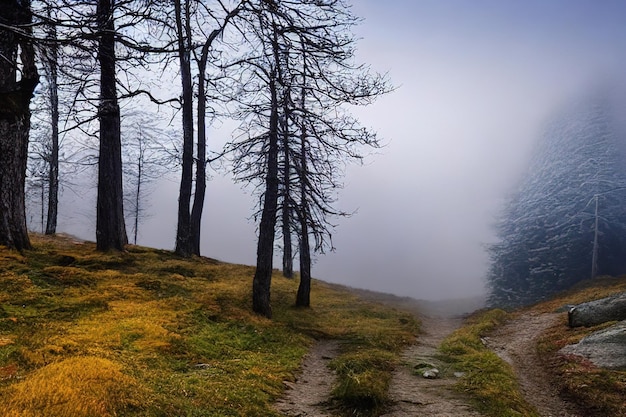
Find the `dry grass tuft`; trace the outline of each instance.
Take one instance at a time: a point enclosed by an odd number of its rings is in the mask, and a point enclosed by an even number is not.
[[[4,388],[1,393],[3,400],[0,404],[0,416],[48,416],[65,417],[116,416],[126,411],[138,410],[145,405],[145,390],[135,379],[122,373],[122,366],[106,359],[91,357],[74,357],[61,362],[48,365],[36,371],[23,381]]]
[[[607,297],[617,293],[626,291],[626,276],[614,277],[602,276],[604,277],[598,277],[592,280],[587,280],[579,283],[570,290],[558,295],[547,301],[540,303],[532,308],[542,312],[551,312],[563,307],[565,305],[578,304]]]
[[[539,415],[524,399],[521,393],[515,376],[511,367],[483,344],[481,338],[506,321],[508,314],[501,310],[491,310],[478,313],[468,319],[467,323],[443,341],[440,347],[444,360],[453,363],[455,368],[465,373],[458,385],[459,389],[470,394],[475,400],[475,407],[486,415],[496,417],[534,417]]]

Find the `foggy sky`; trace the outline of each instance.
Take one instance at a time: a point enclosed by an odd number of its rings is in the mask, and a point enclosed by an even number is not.
[[[492,226],[507,194],[526,167],[526,160],[543,122],[563,103],[594,85],[595,81],[616,75],[626,62],[626,1],[533,0],[529,1],[475,0],[410,0],[404,1],[354,0],[353,11],[366,20],[358,28],[358,58],[380,72],[387,72],[397,89],[370,107],[356,111],[364,125],[375,129],[387,145],[366,160],[365,166],[350,166],[338,205],[345,211],[359,210],[353,217],[341,220],[333,238],[337,252],[318,257],[312,271],[314,278],[425,299],[453,298],[482,294],[487,261],[483,245],[494,240]],[[256,247],[255,222],[249,219],[255,199],[227,178],[216,174],[208,185],[202,240],[202,254],[235,263],[254,264]],[[178,176],[174,180],[162,182],[152,197],[152,216],[143,226],[139,244],[170,249],[174,247]],[[86,215],[60,218],[60,229],[92,239],[89,220]],[[231,132],[224,127],[210,133],[212,144],[227,141]]]

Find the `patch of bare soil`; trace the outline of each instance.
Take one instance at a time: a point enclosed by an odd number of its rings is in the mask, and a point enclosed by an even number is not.
[[[328,362],[338,354],[339,346],[337,341],[327,340],[317,341],[313,346],[303,361],[302,371],[295,383],[285,382],[288,387],[284,397],[279,400],[275,405],[276,410],[285,416],[298,417],[312,416],[319,417],[328,417],[333,415],[326,405],[330,395],[335,378],[334,373],[328,368]]]
[[[526,313],[495,330],[493,334],[486,338],[487,345],[492,349],[504,360],[512,366],[519,382],[523,395],[530,404],[534,406],[540,415],[546,417],[581,417],[585,415],[581,412],[571,403],[560,397],[555,385],[551,383],[550,374],[538,357],[536,347],[538,338],[550,327],[556,324],[559,318],[559,313]]]
[[[461,325],[462,319],[458,318],[431,316],[421,316],[422,326],[422,331],[416,344],[405,351],[402,357],[402,364],[394,372],[389,392],[392,405],[384,417],[426,416],[449,417],[470,417],[483,415],[471,409],[467,399],[453,389],[453,385],[457,382],[456,378],[448,372],[444,371],[435,357],[438,346],[444,338]],[[435,364],[441,372],[438,379],[427,379],[415,374],[415,366],[421,363]]]

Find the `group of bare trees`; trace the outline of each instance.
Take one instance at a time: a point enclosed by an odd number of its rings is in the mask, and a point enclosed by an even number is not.
[[[130,130],[122,130],[125,107],[138,100],[154,106],[169,106],[180,113],[182,134],[176,154],[181,173],[175,252],[183,256],[200,255],[200,228],[205,198],[208,158],[206,130],[209,119],[222,116],[239,120],[241,126],[222,152],[238,182],[251,183],[260,197],[256,210],[259,220],[256,272],[253,281],[253,310],[270,318],[270,290],[275,246],[280,235],[285,277],[293,276],[294,246],[299,256],[300,285],[296,304],[309,306],[311,253],[332,249],[333,216],[347,215],[334,207],[344,164],[351,159],[361,160],[363,146],[379,147],[375,134],[361,126],[349,112],[351,106],[367,104],[390,89],[387,79],[354,62],[355,41],[350,28],[359,22],[343,0],[210,0],[119,0],[47,1],[1,0],[0,25],[0,244],[21,250],[30,246],[26,229],[24,191],[30,123],[29,104],[38,81],[37,62],[43,71],[50,140],[39,154],[47,167],[48,213],[46,232],[55,234],[59,187],[59,135],[71,133],[97,145],[98,171],[96,237],[98,250],[122,250],[128,241],[124,213],[123,172],[130,166],[137,179],[133,184],[133,229],[136,242],[142,185],[150,175],[145,169],[153,155],[149,142],[158,134],[137,128],[133,158],[123,163],[122,147]],[[161,77],[175,73],[181,85],[178,91],[163,90],[148,82],[151,76]],[[64,115],[64,129],[59,129],[59,113]],[[73,85],[68,94],[61,85]]]

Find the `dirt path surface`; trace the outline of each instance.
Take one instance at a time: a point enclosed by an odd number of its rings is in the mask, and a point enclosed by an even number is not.
[[[522,392],[528,402],[535,407],[542,417],[581,417],[585,416],[574,405],[562,399],[552,383],[550,383],[550,375],[540,361],[536,353],[536,346],[537,340],[544,331],[558,322],[559,318],[559,313],[541,314],[527,313],[510,321],[495,331],[486,341],[488,346],[513,367],[521,387]]]
[[[403,353],[400,366],[394,371],[390,388],[391,405],[384,417],[426,416],[441,417],[479,417],[481,414],[471,410],[467,400],[452,389],[457,378],[443,371],[439,379],[426,379],[414,372],[415,365],[419,363],[431,363],[438,366],[439,362],[434,357],[438,346],[443,339],[462,324],[462,318],[440,317],[441,311],[435,311],[416,302],[401,306],[419,317],[422,323],[422,331],[417,341]],[[295,383],[286,383],[289,388],[283,398],[276,403],[276,410],[287,417],[329,417],[335,414],[326,406],[335,377],[327,367],[329,360],[338,354],[338,343],[330,341],[321,341],[315,344],[304,361],[301,375]]]
[[[302,371],[295,383],[285,382],[288,387],[284,397],[279,400],[275,405],[276,410],[285,416],[300,417],[328,417],[333,415],[325,404],[329,398],[335,376],[328,366],[328,362],[338,354],[339,346],[337,341],[322,340],[315,343],[303,361]]]
[[[401,307],[412,312],[422,321],[422,331],[416,343],[408,348],[403,354],[401,364],[394,372],[389,393],[392,402],[384,417],[430,416],[435,417],[476,417],[483,416],[469,405],[469,400],[452,389],[458,379],[435,358],[437,348],[443,339],[462,324],[462,318],[448,316],[449,311],[416,302]],[[534,406],[542,417],[581,417],[585,416],[574,405],[562,399],[550,381],[549,374],[536,354],[536,342],[544,331],[558,322],[559,314],[535,314],[527,313],[499,328],[485,340],[488,346],[513,367],[520,384],[522,392],[528,402]],[[285,416],[297,417],[329,417],[334,415],[326,405],[335,377],[326,365],[338,353],[338,343],[330,341],[317,342],[305,359],[301,375],[295,383],[290,384],[285,397],[276,404],[277,410]],[[430,363],[440,368],[440,377],[436,379],[426,379],[415,373],[415,366],[421,363]]]
[[[444,372],[436,379],[426,379],[414,373],[414,366],[420,363],[429,363],[439,366],[440,371],[442,370],[434,356],[438,346],[444,338],[461,325],[463,319],[457,318],[425,316],[421,315],[422,331],[416,344],[405,351],[402,358],[403,363],[394,373],[390,388],[390,397],[393,402],[392,406],[385,417],[431,416],[435,417],[461,417],[482,416],[468,405],[468,400],[451,388],[457,381],[455,377]]]

